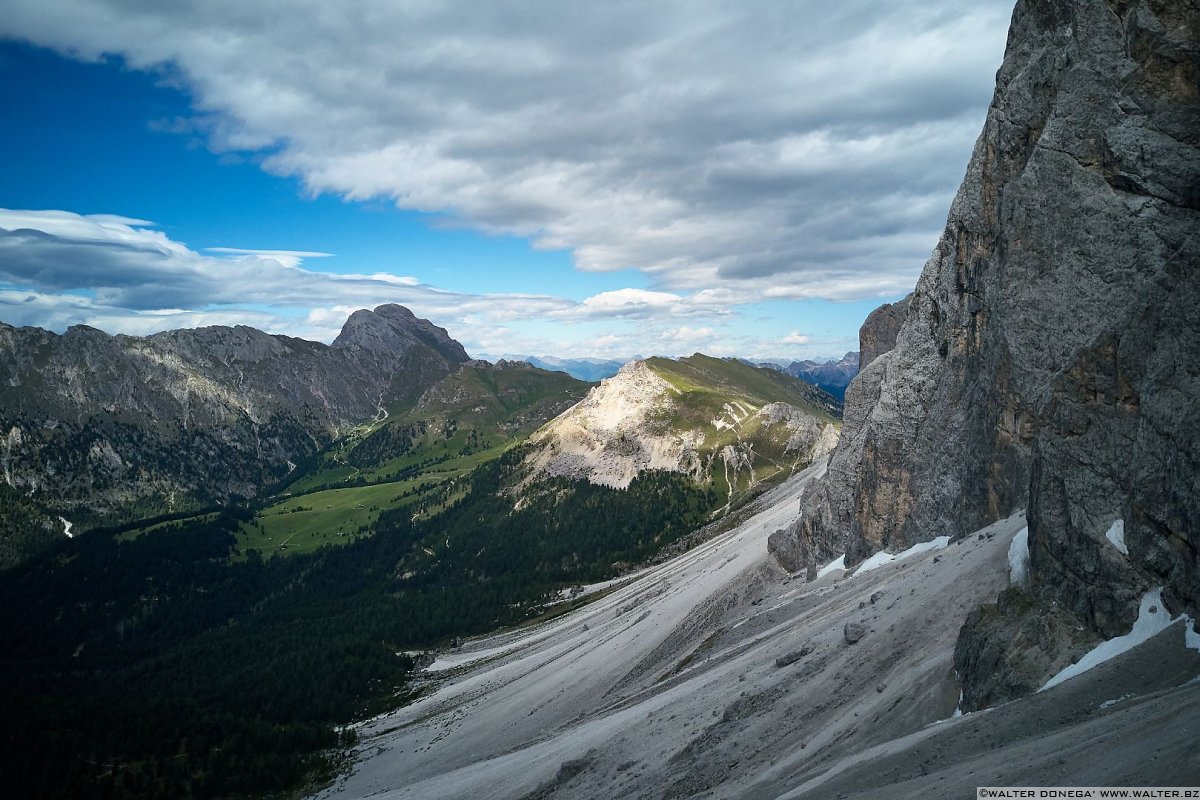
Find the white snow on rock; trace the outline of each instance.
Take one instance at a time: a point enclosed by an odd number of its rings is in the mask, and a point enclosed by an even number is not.
[[[1124,701],[1134,696],[1130,693],[1126,693],[1116,698],[1104,701],[1098,705],[1099,709],[1103,710],[1119,704]]]
[[[845,553],[838,557],[838,558],[821,568],[817,573],[817,580],[836,571],[840,571],[844,572],[846,570],[845,563]]]
[[[919,543],[899,553],[893,554],[882,551],[875,554],[863,562],[853,574],[854,578],[890,563],[907,559],[926,552],[943,549],[949,545],[950,536],[940,536],[928,542]]]
[[[60,516],[59,519],[63,523],[64,529],[64,534],[69,538],[73,538],[73,534],[71,532],[73,525],[71,522]]]
[[[1195,621],[1185,614],[1181,616],[1185,623],[1185,646],[1190,649],[1200,651],[1200,632],[1198,632]]]
[[[1124,538],[1124,524],[1122,519],[1117,519],[1112,524],[1105,535],[1109,542],[1119,551],[1124,555],[1128,555],[1128,550]]]
[[[1196,635],[1194,623],[1186,614],[1172,620],[1163,605],[1161,597],[1162,587],[1149,590],[1141,600],[1138,617],[1129,633],[1103,642],[1087,653],[1076,663],[1070,665],[1051,678],[1039,691],[1044,691],[1085,672],[1128,651],[1178,622],[1184,622],[1185,644],[1190,648],[1200,650],[1200,635]]]
[[[1008,558],[1011,584],[1020,584],[1024,583],[1028,574],[1030,556],[1028,540],[1028,525],[1015,535],[1009,547]]]

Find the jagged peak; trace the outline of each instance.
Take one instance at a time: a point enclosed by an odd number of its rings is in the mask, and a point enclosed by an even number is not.
[[[382,353],[402,353],[414,344],[419,343],[430,347],[449,360],[460,363],[468,361],[469,357],[461,344],[449,336],[448,332],[427,319],[419,318],[408,308],[395,304],[383,304],[373,310],[361,309],[352,313],[344,324],[338,336],[331,345],[335,348],[355,348]]]

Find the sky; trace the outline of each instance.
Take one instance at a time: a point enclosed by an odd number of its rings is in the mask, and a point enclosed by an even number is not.
[[[1012,1],[900,0],[576,3],[497,0],[486,3],[380,0],[171,0],[6,0],[0,22],[0,321],[61,331],[76,323],[134,335],[181,327],[246,324],[272,332],[331,342],[351,310],[397,301],[445,328],[475,356],[522,354],[607,358],[705,353],[784,361],[838,356],[857,347],[857,328],[871,309],[909,293],[936,242],[987,110],[1006,37]]]

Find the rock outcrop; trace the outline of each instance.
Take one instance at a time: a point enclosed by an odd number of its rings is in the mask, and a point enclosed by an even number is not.
[[[1173,612],[1200,607],[1200,239],[1200,8],[1191,2],[1044,0],[1018,3],[992,105],[939,244],[910,297],[892,349],[886,337],[863,336],[863,370],[847,393],[843,436],[824,481],[804,498],[798,523],[770,543],[781,564],[794,571],[846,552],[850,565],[881,548],[896,549],[943,534],[962,534],[1027,505],[1031,556],[1026,595],[974,614],[959,645],[966,711],[1028,691],[1073,656],[1071,646],[1048,653],[1046,619],[1059,631],[1079,630],[1081,639],[1125,633],[1136,617],[1137,599],[1148,587],[1164,585],[1164,601]],[[981,678],[1020,661],[1028,674],[1010,681]],[[1127,555],[1104,535],[1120,519]]]
[[[899,331],[906,315],[911,295],[894,304],[885,304],[874,310],[864,322],[860,330],[859,368],[865,367],[878,357],[894,348]]]
[[[643,470],[657,470],[687,474],[700,484],[715,483],[732,504],[735,493],[747,492],[765,478],[783,477],[825,456],[837,442],[838,426],[825,407],[811,405],[806,394],[816,391],[798,381],[748,364],[696,355],[676,362],[665,359],[631,361],[588,393],[583,400],[535,433],[530,440],[531,450],[527,462],[533,474],[566,477],[624,489]]]
[[[3,432],[3,481],[37,502],[82,524],[116,520],[117,509],[143,516],[254,495],[351,426],[374,418],[387,404],[415,397],[468,359],[465,351],[442,330],[398,305],[354,312],[332,346],[264,332],[244,326],[169,331],[146,337],[112,336],[93,328],[75,325],[61,335],[35,328],[16,328],[0,323],[0,428]]]

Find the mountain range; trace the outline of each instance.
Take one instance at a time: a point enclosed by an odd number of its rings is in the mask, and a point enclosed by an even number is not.
[[[364,723],[355,768],[320,797],[468,797],[488,792],[513,797],[951,798],[975,795],[977,787],[1194,786],[1200,778],[1194,743],[1200,714],[1200,542],[1196,520],[1200,490],[1200,340],[1196,232],[1200,227],[1199,11],[1188,3],[1018,1],[991,107],[938,244],[910,297],[872,313],[860,332],[861,370],[846,390],[843,432],[830,457],[754,502],[745,521],[683,556],[638,574],[565,617],[442,652],[426,670],[430,691],[412,705]]]
[[[239,797],[298,792],[321,798],[590,798],[594,797],[959,798],[983,786],[1195,786],[1200,778],[1195,742],[1200,711],[1200,249],[1199,12],[1192,3],[1019,0],[989,112],[940,240],[909,297],[874,311],[861,328],[858,352],[833,365],[791,364],[847,381],[844,402],[781,371],[708,356],[636,359],[594,384],[527,363],[474,361],[439,328],[394,305],[354,313],[331,347],[230,327],[135,337],[0,327],[0,387],[6,536],[42,525],[52,539],[21,538],[0,575],[0,628],[0,767],[17,796]],[[75,539],[53,526],[70,519]]]
[[[859,352],[852,351],[847,353],[840,359],[819,362],[810,360],[792,362],[786,366],[775,364],[766,365],[813,384],[840,400],[844,399],[846,388],[859,371]]]
[[[620,360],[579,358],[575,359],[541,356],[527,355],[523,356],[506,356],[506,360],[521,360],[543,369],[554,371],[562,371],[580,380],[589,381],[598,381],[613,376],[626,362]]]
[[[5,485],[16,501],[42,510],[39,523],[23,530],[19,552],[62,531],[60,517],[81,528],[221,505],[256,496],[355,425],[387,412],[387,406],[412,400],[468,360],[466,352],[442,330],[400,306],[388,305],[351,315],[332,345],[269,334],[244,326],[169,331],[147,337],[113,336],[86,326],[73,326],[60,336],[38,328],[16,328],[0,323],[0,457]]]

